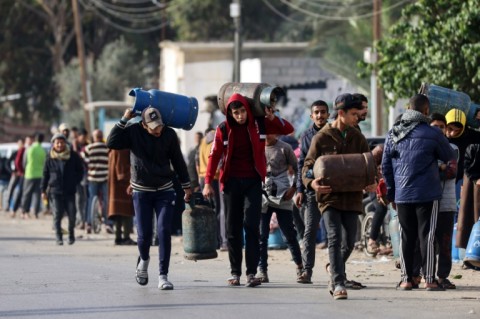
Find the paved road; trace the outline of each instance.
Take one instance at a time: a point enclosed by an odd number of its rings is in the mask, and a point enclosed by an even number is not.
[[[0,317],[11,318],[162,318],[263,318],[365,318],[478,318],[480,311],[480,272],[463,269],[456,263],[451,275],[462,274],[462,279],[452,280],[459,286],[457,290],[443,292],[409,291],[396,291],[394,287],[399,278],[399,271],[394,268],[393,261],[386,258],[370,259],[355,251],[347,266],[349,277],[365,284],[369,287],[358,291],[349,290],[349,300],[334,301],[327,292],[326,285],[327,277],[323,267],[327,259],[325,250],[317,250],[317,266],[314,272],[314,285],[303,285],[295,283],[295,269],[287,251],[270,251],[270,283],[254,288],[239,287],[231,288],[226,286],[226,279],[229,275],[228,258],[226,252],[219,252],[219,258],[195,262],[183,259],[181,237],[174,237],[172,260],[169,278],[175,285],[174,291],[161,291],[157,289],[157,262],[152,262],[149,271],[151,280],[148,286],[142,287],[135,282],[134,275],[137,251],[135,246],[113,246],[113,235],[102,234],[85,236],[72,246],[55,246],[50,215],[36,220],[9,219],[2,211],[0,218]],[[152,260],[158,260],[156,247],[152,252]]]

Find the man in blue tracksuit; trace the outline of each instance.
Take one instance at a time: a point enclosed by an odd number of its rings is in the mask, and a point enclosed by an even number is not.
[[[425,95],[417,94],[410,99],[409,108],[387,134],[382,162],[382,170],[387,187],[387,199],[397,208],[400,225],[401,240],[400,244],[401,278],[398,288],[404,290],[412,290],[413,264],[416,239],[419,239],[426,290],[441,290],[442,286],[435,281],[435,260],[434,241],[438,210],[438,201],[442,196],[442,189],[437,161],[450,162],[456,162],[456,157],[447,140],[440,130],[429,125],[429,100]]]

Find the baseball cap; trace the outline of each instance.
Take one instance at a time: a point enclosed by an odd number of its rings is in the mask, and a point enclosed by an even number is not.
[[[142,121],[152,130],[159,126],[163,126],[164,124],[162,120],[162,116],[158,110],[152,107],[147,107],[142,113]]]
[[[334,110],[345,109],[349,110],[347,109],[355,108],[362,109],[362,104],[361,100],[357,98],[353,95],[348,93],[345,93],[340,95],[335,99],[335,103]]]

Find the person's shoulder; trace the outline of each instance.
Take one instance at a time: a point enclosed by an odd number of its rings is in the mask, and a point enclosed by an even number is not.
[[[278,138],[276,145],[279,148],[290,150],[292,150],[292,148],[290,144],[279,139]]]

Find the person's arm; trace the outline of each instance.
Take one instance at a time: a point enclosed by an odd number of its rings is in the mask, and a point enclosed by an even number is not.
[[[320,135],[318,134],[312,138],[311,144],[305,159],[304,165],[302,169],[302,178],[304,186],[308,189],[311,189],[320,194],[325,194],[333,192],[330,186],[322,185],[322,181],[321,178],[315,178],[313,173],[313,169],[316,159],[322,155],[321,150]]]
[[[477,183],[480,179],[480,144],[472,144],[467,147],[465,154],[464,163],[464,173],[473,183]]]
[[[204,197],[208,198],[212,198],[214,195],[214,190],[211,184],[216,174],[219,163],[223,155],[224,150],[222,129],[218,125],[215,132],[215,137],[212,145],[209,157],[205,177],[205,185],[202,193],[203,193]]]
[[[297,195],[295,199],[295,203],[298,208],[300,208],[301,207],[304,200],[304,196],[305,186],[304,187],[301,173],[302,175],[302,170],[304,165],[304,161],[307,153],[309,144],[307,144],[307,140],[306,133],[304,133],[301,138],[300,143],[300,152],[297,165],[297,184],[296,182],[297,190]]]
[[[50,176],[49,163],[49,159],[48,157],[44,164],[43,172],[43,176],[41,182],[41,196],[43,200],[46,200],[48,197],[46,193],[46,192],[48,185]]]
[[[127,122],[131,119],[135,117],[135,115],[130,108],[125,111],[123,116],[120,120],[112,129],[107,139],[107,147],[111,149],[118,149],[116,150],[124,149],[128,149],[131,147],[130,143],[129,130],[126,126]]]
[[[382,159],[382,172],[387,188],[386,199],[391,202],[394,202],[395,198],[395,185],[394,181],[393,172],[392,158],[391,153],[392,153],[389,136],[387,135],[384,146],[384,151]]]
[[[84,172],[82,160],[80,156],[77,153],[73,152],[72,155],[74,158],[75,184],[76,185],[80,184],[83,178]]]
[[[272,109],[266,107],[265,111],[266,115],[265,120],[265,128],[266,134],[270,134],[287,135],[293,132],[294,130],[293,126],[286,120],[277,116],[274,114]]]
[[[185,193],[184,199],[187,203],[190,200],[192,193],[190,178],[188,171],[187,165],[182,154],[180,146],[177,136],[172,129],[173,134],[172,136],[172,140],[170,145],[171,149],[169,151],[170,157],[170,161],[177,175],[181,185]]]

